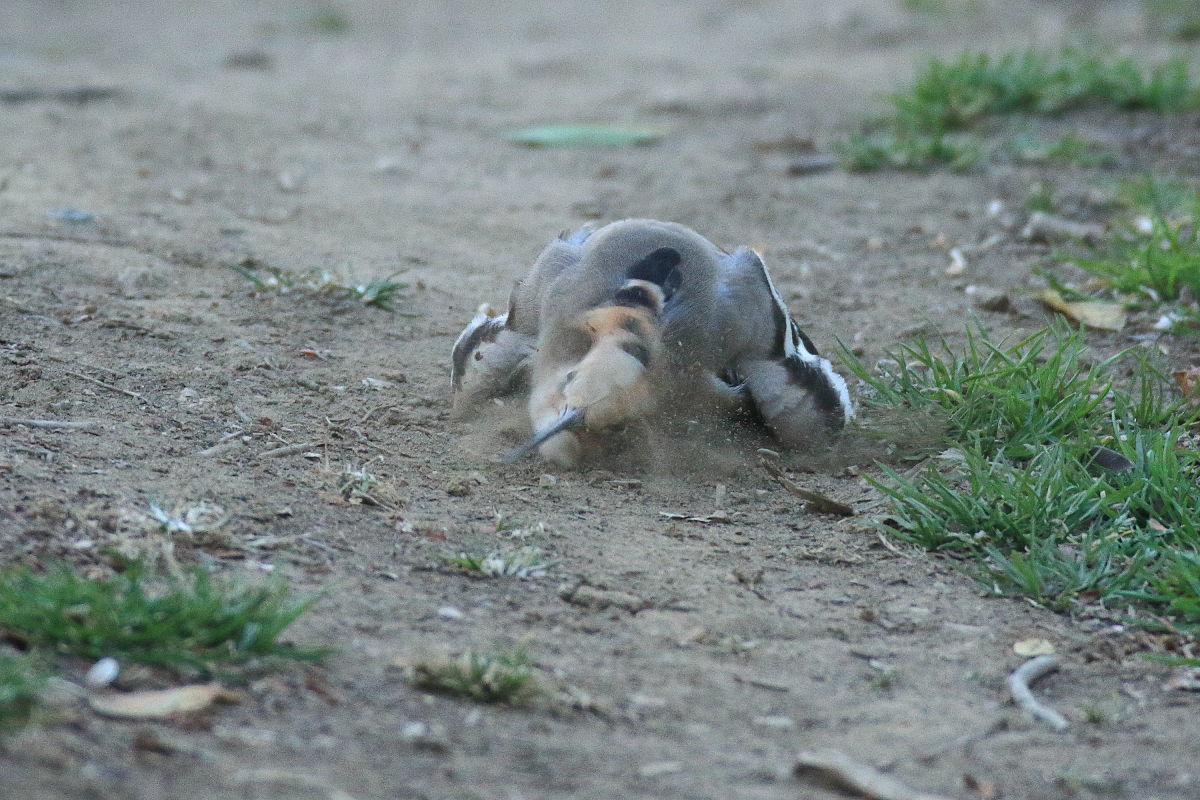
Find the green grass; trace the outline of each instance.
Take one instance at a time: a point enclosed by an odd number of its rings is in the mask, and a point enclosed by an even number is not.
[[[890,501],[891,512],[884,521],[892,536],[948,555],[997,594],[1027,596],[1055,610],[1070,611],[1081,603],[1100,602],[1123,608],[1131,603],[1147,614],[1164,616],[1177,626],[1200,631],[1200,486],[1200,455],[1193,431],[1198,412],[1175,397],[1152,365],[1124,355],[1086,365],[1086,347],[1080,333],[1060,324],[1014,343],[995,342],[978,327],[970,329],[962,352],[918,341],[892,354],[900,365],[882,374],[872,373],[846,353],[843,357],[865,385],[862,401],[867,426],[873,413],[941,414],[945,423],[944,451],[906,474],[883,465],[881,477],[872,481]],[[1126,469],[1116,470],[1093,462],[1096,447],[1106,447],[1127,459]],[[1133,376],[1115,386],[1111,377],[1119,360],[1133,370]]]
[[[348,14],[341,8],[331,5],[325,5],[316,9],[312,14],[309,21],[314,30],[325,35],[342,35],[351,29],[351,20]]]
[[[1085,140],[1073,133],[1068,133],[1052,141],[1044,141],[1034,136],[1026,134],[1013,136],[1005,147],[1019,161],[1045,163],[1086,168],[1112,167],[1117,165],[1116,156],[1093,143]]]
[[[1154,304],[1185,299],[1192,301],[1200,299],[1200,242],[1194,221],[1200,218],[1200,196],[1193,195],[1190,212],[1186,217],[1173,219],[1161,210],[1153,211],[1149,217],[1150,229],[1145,232],[1131,229],[1123,235],[1113,237],[1103,245],[1092,250],[1089,257],[1070,259],[1080,268],[1104,280],[1110,289],[1118,294],[1135,296]],[[1161,209],[1163,204],[1151,201]]]
[[[283,584],[271,582],[255,586],[216,580],[199,567],[184,578],[153,578],[136,562],[112,577],[96,580],[81,577],[65,566],[40,574],[20,567],[0,575],[0,631],[34,650],[94,659],[109,656],[126,661],[208,676],[221,666],[243,664],[261,658],[319,659],[325,650],[302,648],[277,641],[286,628],[310,607],[316,598],[292,599]]]
[[[1111,393],[1107,371],[1112,359],[1088,366],[1082,332],[1061,323],[1017,341],[995,343],[981,327],[968,328],[963,352],[957,355],[944,340],[933,345],[923,339],[892,352],[889,366],[883,374],[873,372],[849,353],[843,352],[848,369],[865,383],[860,401],[865,407],[903,409],[932,413],[945,419],[946,443],[975,442],[985,454],[1022,458],[1031,457],[1041,445],[1078,437],[1090,425]]]
[[[1077,107],[1093,105],[1171,113],[1195,108],[1200,97],[1184,61],[1176,60],[1145,70],[1130,58],[1115,59],[1087,50],[1068,48],[1056,53],[1034,49],[997,56],[968,51],[951,60],[932,59],[919,73],[909,88],[888,98],[893,112],[879,125],[852,137],[839,148],[848,169],[871,170],[882,168],[925,169],[940,166],[967,168],[979,158],[983,148],[969,133],[977,130],[987,120],[1016,114],[1056,115]]]
[[[477,702],[518,704],[529,698],[532,692],[534,675],[532,664],[524,649],[496,650],[486,652],[466,652],[454,659],[420,663],[413,668],[413,682],[420,688],[463,697]]]
[[[363,282],[356,281],[350,276],[337,273],[331,270],[313,270],[303,273],[259,263],[249,259],[233,265],[229,268],[252,284],[258,294],[285,294],[294,293],[350,301],[394,312],[396,300],[402,297],[409,284],[393,280],[398,272],[386,278]]]
[[[1151,29],[1155,32],[1183,41],[1192,41],[1200,39],[1200,6],[1193,0],[1142,0]]]
[[[542,577],[553,564],[545,560],[540,548],[529,546],[506,551],[478,552],[458,552],[444,557],[446,564],[452,568],[489,577],[511,576],[523,579]]]
[[[23,655],[0,655],[0,729],[10,725],[22,723],[28,719],[37,702],[40,691],[45,680],[45,676],[33,657]]]
[[[1117,194],[1120,202],[1132,211],[1165,216],[1172,216],[1186,212],[1197,203],[1197,189],[1194,183],[1147,173],[1137,177],[1125,179],[1119,182]]]

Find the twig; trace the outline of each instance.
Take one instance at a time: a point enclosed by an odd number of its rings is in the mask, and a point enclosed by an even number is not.
[[[35,315],[40,315],[41,313],[27,305],[9,296],[0,296],[0,300],[10,305],[23,313]]]
[[[799,753],[793,771],[796,777],[875,800],[949,800],[945,797],[913,789],[890,776],[886,775],[871,767],[854,761],[842,752],[833,750],[803,751]]]
[[[243,431],[236,431],[236,432],[225,435],[213,446],[197,452],[196,455],[200,457],[213,457],[240,447],[243,443],[239,437],[243,435]]]
[[[274,458],[297,454],[315,447],[315,443],[305,442],[304,443],[294,444],[276,448],[262,452],[256,457],[260,459]]]
[[[102,423],[98,420],[76,420],[72,421],[41,419],[28,419],[8,417],[0,417],[0,425],[11,426],[21,426],[50,429],[83,430],[99,427]]]
[[[734,681],[749,686],[775,692],[785,693],[790,691],[790,687],[780,684],[758,679],[746,677],[737,673],[733,673],[732,677]]]
[[[897,556],[907,559],[911,558],[911,556],[900,549],[884,535],[881,531],[877,531],[877,537],[883,547]]]
[[[785,475],[778,466],[766,458],[760,456],[759,463],[785,490],[804,499],[812,509],[819,512],[841,516],[854,516],[856,513],[853,508],[847,505],[833,500],[819,493],[802,488]]]
[[[366,412],[357,423],[357,425],[362,425],[372,418],[374,415],[383,410],[390,409],[395,407],[395,403],[387,403],[375,407]]]
[[[1058,712],[1036,700],[1029,687],[1030,683],[1056,669],[1059,664],[1058,659],[1050,654],[1031,658],[1008,677],[1008,687],[1015,703],[1022,709],[1038,720],[1045,722],[1058,732],[1069,728],[1069,722]]]
[[[107,390],[119,393],[137,400],[153,408],[158,408],[155,404],[140,394],[100,380],[82,373],[75,372],[70,370],[64,370],[64,374],[69,375],[90,382]]]
[[[121,373],[106,367],[92,363],[87,364],[90,369],[96,370],[107,373],[116,377],[121,377]],[[76,361],[69,359],[53,354],[44,354],[47,359],[60,363],[74,365]]]

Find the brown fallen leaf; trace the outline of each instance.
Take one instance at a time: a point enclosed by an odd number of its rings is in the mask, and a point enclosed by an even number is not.
[[[1174,371],[1172,375],[1183,397],[1193,406],[1200,405],[1200,367],[1193,367],[1185,371]]]
[[[1071,318],[1089,327],[1100,330],[1119,331],[1126,325],[1127,315],[1123,304],[1099,301],[1067,301],[1056,290],[1048,289],[1038,294],[1037,299],[1050,308]]]
[[[236,702],[240,696],[216,683],[180,686],[173,689],[140,691],[120,694],[93,695],[88,698],[88,705],[96,712],[105,716],[129,719],[162,719],[178,714],[186,714],[202,710],[217,702]]]

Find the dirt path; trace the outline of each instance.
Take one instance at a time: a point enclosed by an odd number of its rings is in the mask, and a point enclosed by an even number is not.
[[[447,358],[453,337],[481,300],[499,301],[548,238],[587,219],[645,216],[682,221],[722,244],[759,246],[798,317],[819,346],[841,338],[873,357],[922,325],[956,334],[971,301],[945,274],[948,247],[1002,234],[1002,243],[971,258],[969,279],[1010,291],[1017,311],[984,317],[989,326],[1037,328],[1043,313],[1019,295],[1040,252],[1015,240],[992,200],[1020,214],[1033,169],[1002,165],[964,175],[787,175],[788,154],[754,147],[798,135],[827,147],[929,54],[1059,41],[1077,25],[1111,39],[1137,27],[1126,4],[1010,3],[999,9],[927,20],[887,3],[619,3],[603,13],[593,4],[352,3],[334,15],[314,5],[274,2],[87,4],[9,1],[0,28],[0,88],[102,86],[118,93],[80,105],[50,99],[0,105],[0,415],[102,420],[98,431],[0,429],[0,560],[67,552],[81,533],[118,540],[126,514],[157,504],[215,503],[233,515],[229,539],[212,552],[233,573],[268,562],[298,586],[329,593],[295,628],[295,638],[341,648],[324,669],[265,678],[195,730],[74,716],[3,742],[4,796],[27,798],[754,798],[837,797],[788,775],[797,750],[833,746],[926,790],[964,798],[1196,797],[1196,700],[1161,692],[1165,669],[1144,661],[1116,628],[1076,623],[1023,602],[983,598],[979,586],[928,555],[887,550],[867,520],[879,501],[854,471],[804,476],[813,486],[858,506],[865,516],[840,520],[806,513],[754,466],[751,449],[723,449],[717,465],[670,475],[559,474],[552,486],[537,464],[500,468],[489,451],[501,438],[448,421]],[[483,707],[414,690],[396,667],[418,656],[525,641],[549,698],[530,711]],[[228,265],[383,277],[399,271],[411,287],[397,315],[296,292],[258,296]],[[502,140],[504,130],[538,121],[630,119],[670,129],[661,145],[627,150],[522,150]],[[556,565],[538,581],[482,580],[431,569],[445,551],[497,544],[496,515],[527,529]],[[1004,703],[1003,678],[1019,663],[1014,640],[1049,638],[1066,663],[1038,692],[1074,721],[1065,735],[1029,723]],[[346,504],[336,492],[339,472],[368,462],[396,511]],[[559,596],[579,581],[640,597],[643,610],[583,608]],[[256,458],[256,452],[298,442],[319,457]],[[721,508],[729,519],[708,524],[669,519],[659,512],[704,515]],[[196,455],[234,431],[250,440],[209,457]],[[1099,132],[1144,124],[1133,118],[1086,121]],[[95,215],[75,224],[47,216],[63,206]],[[1063,173],[1065,191],[1086,192],[1081,175]],[[1145,54],[1162,47],[1125,37]]]

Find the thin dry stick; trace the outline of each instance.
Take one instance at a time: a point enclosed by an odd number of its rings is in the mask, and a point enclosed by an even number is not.
[[[265,451],[259,454],[256,458],[263,459],[281,457],[300,453],[315,447],[316,444],[309,442],[302,443],[284,446]]]
[[[897,556],[907,559],[911,558],[911,556],[900,549],[885,536],[881,531],[877,531],[877,537],[883,547]]]
[[[867,765],[856,762],[840,751],[832,750],[804,751],[798,754],[793,773],[799,778],[822,784],[872,800],[950,800],[946,797],[913,789],[890,776],[886,775]]]
[[[1015,703],[1035,718],[1048,724],[1057,731],[1063,731],[1069,727],[1069,722],[1058,712],[1035,699],[1028,685],[1058,667],[1058,659],[1051,655],[1044,655],[1030,659],[1012,673],[1008,679],[1008,687]]]
[[[222,439],[212,446],[197,452],[196,456],[210,458],[233,450],[242,446],[243,442],[239,437],[244,434],[240,431],[222,437]]]
[[[8,417],[0,417],[0,425],[9,426],[20,426],[49,429],[84,430],[100,427],[101,422],[97,420],[77,420],[71,421],[43,419],[28,419]]]
[[[88,366],[91,369],[107,373],[119,378],[123,375],[115,370],[93,363],[89,363]],[[77,362],[72,359],[65,358],[54,354],[44,354],[47,359],[64,364],[73,365]]]
[[[114,385],[87,375],[69,370],[64,370],[65,374],[90,382],[107,390],[119,393],[137,400],[153,408],[155,404],[140,394]]]
[[[804,499],[814,511],[841,516],[854,516],[856,513],[853,508],[847,505],[833,500],[819,493],[802,488],[785,475],[779,467],[766,458],[760,456],[759,463],[785,490]]]

